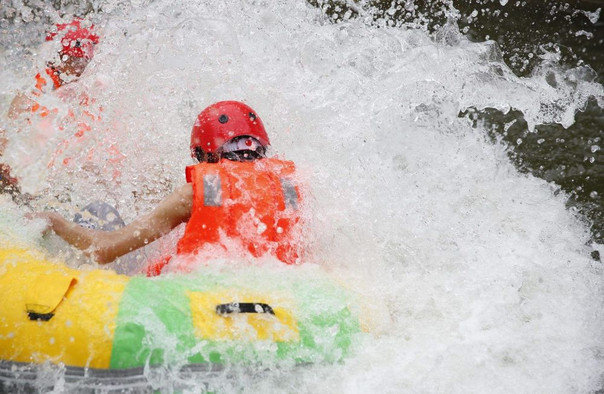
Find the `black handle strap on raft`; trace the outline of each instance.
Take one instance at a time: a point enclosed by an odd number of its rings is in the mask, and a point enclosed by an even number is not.
[[[46,314],[41,313],[37,313],[28,311],[28,316],[30,320],[35,321],[49,321],[54,315],[54,313],[44,313]]]
[[[276,315],[275,314],[271,306],[267,304],[263,303],[243,303],[232,302],[232,303],[222,304],[216,305],[216,313],[220,315],[225,315],[237,313],[267,313],[272,315]]]

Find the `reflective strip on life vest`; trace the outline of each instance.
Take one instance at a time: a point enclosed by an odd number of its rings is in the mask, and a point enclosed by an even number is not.
[[[220,176],[218,175],[205,175],[203,179],[204,185],[204,206],[222,206],[222,190]],[[291,180],[286,178],[280,178],[281,187],[286,207],[296,210],[298,209],[298,195],[295,186]]]
[[[204,206],[222,206],[222,194],[221,181],[220,176],[216,174],[217,175],[205,175],[203,179],[204,189]]]
[[[296,211],[298,208],[298,195],[293,182],[289,179],[285,178],[280,178],[280,181],[285,202],[286,208],[292,208]]]

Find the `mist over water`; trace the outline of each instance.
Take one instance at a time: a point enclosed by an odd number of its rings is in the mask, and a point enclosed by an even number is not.
[[[589,257],[594,248],[604,253],[602,245],[586,246],[591,237],[585,223],[565,208],[566,196],[556,185],[517,171],[509,161],[504,145],[491,142],[485,129],[457,115],[468,108],[520,109],[529,125],[556,122],[571,126],[576,111],[583,108],[591,95],[603,107],[603,86],[581,78],[580,69],[566,70],[552,66],[520,79],[510,70],[494,42],[472,43],[451,23],[432,35],[422,29],[378,27],[359,18],[332,24],[319,9],[301,2],[216,2],[165,1],[124,3],[107,1],[92,19],[103,36],[94,58],[81,79],[68,87],[98,100],[90,108],[99,118],[86,138],[73,138],[74,128],[67,123],[63,134],[45,135],[33,126],[14,133],[17,126],[2,119],[12,138],[5,158],[21,178],[25,191],[45,195],[34,203],[38,210],[51,206],[68,216],[96,198],[115,204],[127,223],[146,211],[184,180],[184,167],[189,164],[188,137],[196,114],[217,100],[236,99],[245,101],[259,113],[272,140],[272,154],[295,161],[308,182],[309,262],[319,264],[375,307],[374,332],[360,339],[344,364],[268,371],[260,378],[236,371],[213,377],[211,389],[242,392],[508,392],[589,393],[602,388],[604,358],[602,265]],[[18,89],[31,89],[34,74],[57,48],[41,43],[45,26],[35,23],[6,27],[5,34],[29,44],[4,45],[0,59],[2,114]],[[11,242],[39,243],[39,223],[26,232],[16,218],[22,213],[4,198],[2,225]],[[182,382],[169,375],[149,376],[154,387],[198,389],[195,379]],[[68,138],[69,148],[56,156],[71,162],[48,167],[56,145]],[[71,102],[50,98],[48,102],[66,113]]]

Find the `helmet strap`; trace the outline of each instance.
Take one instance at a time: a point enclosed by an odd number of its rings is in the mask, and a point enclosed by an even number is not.
[[[196,158],[198,162],[217,163],[220,159],[220,155],[216,153],[207,153],[201,149],[202,148],[198,146],[194,148],[195,159]]]

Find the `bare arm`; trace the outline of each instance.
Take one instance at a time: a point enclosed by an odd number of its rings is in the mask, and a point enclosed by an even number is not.
[[[11,119],[15,119],[22,113],[31,111],[33,106],[34,106],[35,102],[23,93],[18,93],[14,98],[11,103],[8,112],[7,116]]]
[[[99,264],[106,264],[127,253],[141,247],[166,234],[180,224],[189,220],[191,214],[193,193],[191,184],[187,184],[180,187],[167,197],[150,213],[137,219],[125,227],[115,231],[108,232],[97,230],[87,229],[67,220],[55,213],[48,213],[40,215],[49,220],[51,229],[68,243],[94,257]]]

